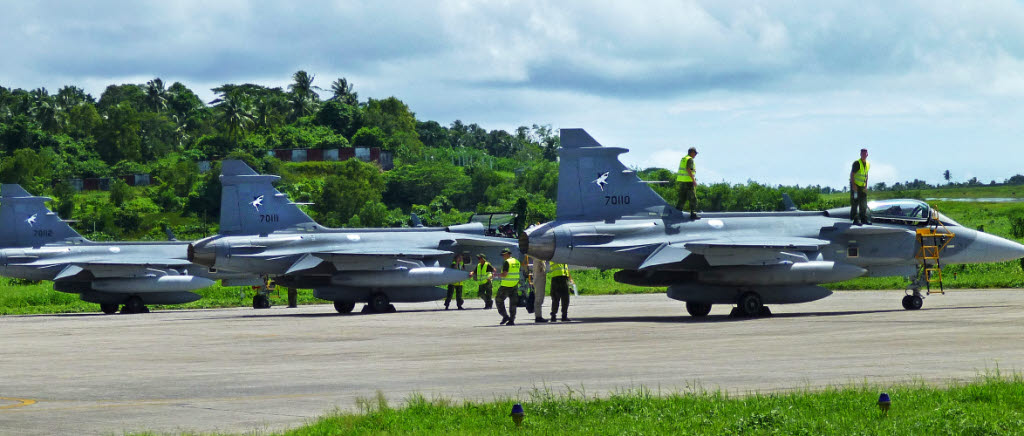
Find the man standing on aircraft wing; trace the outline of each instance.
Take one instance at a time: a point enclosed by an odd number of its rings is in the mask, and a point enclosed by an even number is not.
[[[514,325],[518,301],[518,288],[520,276],[520,262],[515,258],[511,256],[511,249],[505,248],[500,252],[504,261],[501,273],[497,274],[496,277],[500,278],[500,285],[497,295],[497,309],[502,318],[500,325]],[[506,311],[505,302],[506,298],[510,301],[508,311]]]
[[[697,207],[696,190],[696,183],[694,159],[697,154],[695,147],[690,147],[687,155],[681,159],[677,176],[677,183],[679,183],[679,190],[677,204],[677,210],[684,211],[683,206],[688,203],[689,207],[690,219],[700,219],[695,212]]]
[[[871,225],[871,221],[867,209],[867,191],[868,173],[871,165],[866,161],[868,154],[867,149],[860,149],[860,159],[854,161],[851,171],[850,178],[851,206],[851,217],[854,225],[866,224]]]
[[[474,271],[471,271],[471,277],[478,281],[478,290],[477,294],[479,298],[483,299],[485,303],[484,309],[491,309],[493,303],[491,277],[495,270],[493,266],[488,262],[484,253],[477,253],[478,261]]]

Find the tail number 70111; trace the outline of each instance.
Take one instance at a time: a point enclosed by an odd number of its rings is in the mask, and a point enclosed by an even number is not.
[[[259,216],[259,220],[261,223],[264,222],[270,223],[271,222],[279,222],[280,220],[279,215],[277,214],[260,214]]]

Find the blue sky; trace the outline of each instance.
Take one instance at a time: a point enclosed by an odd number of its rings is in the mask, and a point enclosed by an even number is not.
[[[66,83],[81,86],[97,97],[109,83],[141,83],[158,76],[166,82],[181,81],[209,101],[212,88],[226,82],[286,86],[295,70],[306,69],[325,88],[338,76],[350,79],[362,99],[398,96],[419,116],[448,125],[457,118],[493,130],[535,124],[585,128],[603,144],[631,148],[624,158],[629,165],[675,167],[686,147],[698,147],[698,180],[843,186],[860,147],[868,147],[873,165],[872,182],[893,182],[918,178],[937,183],[948,168],[957,182],[976,177],[987,183],[1024,172],[1024,3],[1013,1],[804,2],[782,1],[646,1],[641,3],[577,1],[351,1],[284,3],[228,1],[104,2],[4,2],[0,19],[0,85],[28,89],[44,86],[52,92]]]

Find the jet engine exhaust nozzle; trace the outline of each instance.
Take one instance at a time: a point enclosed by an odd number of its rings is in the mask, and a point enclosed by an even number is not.
[[[533,257],[545,260],[552,260],[555,250],[555,235],[552,227],[544,225],[532,227],[524,231],[519,240],[519,245],[520,251]]]
[[[190,262],[211,268],[214,267],[216,259],[216,254],[215,247],[203,241],[200,241],[195,243],[190,243],[187,248],[187,257]]]

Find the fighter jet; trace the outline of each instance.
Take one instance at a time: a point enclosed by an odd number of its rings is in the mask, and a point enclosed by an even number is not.
[[[122,304],[122,313],[148,313],[147,304],[180,304],[197,300],[201,297],[191,291],[214,285],[215,279],[223,279],[226,286],[258,285],[258,277],[241,274],[220,274],[186,261],[188,242],[94,242],[84,238],[44,205],[50,198],[32,196],[17,184],[4,184],[0,189],[0,275],[24,279],[54,281],[54,290],[79,294],[82,300],[99,304],[103,313],[114,314]]]
[[[690,316],[705,317],[714,304],[736,305],[732,314],[747,316],[771,314],[765,305],[810,302],[832,294],[820,284],[867,276],[905,276],[911,280],[902,304],[907,310],[921,309],[923,302],[922,288],[941,287],[941,265],[1008,261],[1024,257],[1024,245],[962,226],[918,200],[892,200],[869,202],[874,225],[852,226],[849,208],[814,211],[704,213],[693,221],[666,202],[617,158],[628,149],[603,147],[582,129],[562,129],[556,220],[529,228],[520,238],[520,250],[531,256],[563,263],[621,270],[614,275],[617,282],[645,286],[667,286],[667,297],[685,302]]]
[[[257,274],[271,279],[280,286],[295,288],[312,288],[317,298],[333,301],[337,312],[350,313],[358,302],[368,303],[364,310],[379,312],[394,311],[392,302],[423,302],[444,298],[446,290],[438,286],[466,280],[469,273],[447,267],[455,253],[485,253],[492,262],[496,261],[502,248],[509,248],[518,256],[517,242],[513,239],[484,236],[485,228],[479,222],[442,228],[342,229],[325,228],[313,220],[272,185],[281,178],[273,175],[260,175],[240,160],[224,160],[222,164],[222,197],[219,235],[197,241],[189,247],[189,261],[219,269]],[[254,307],[262,304],[254,299]],[[467,272],[474,265],[467,263]]]

